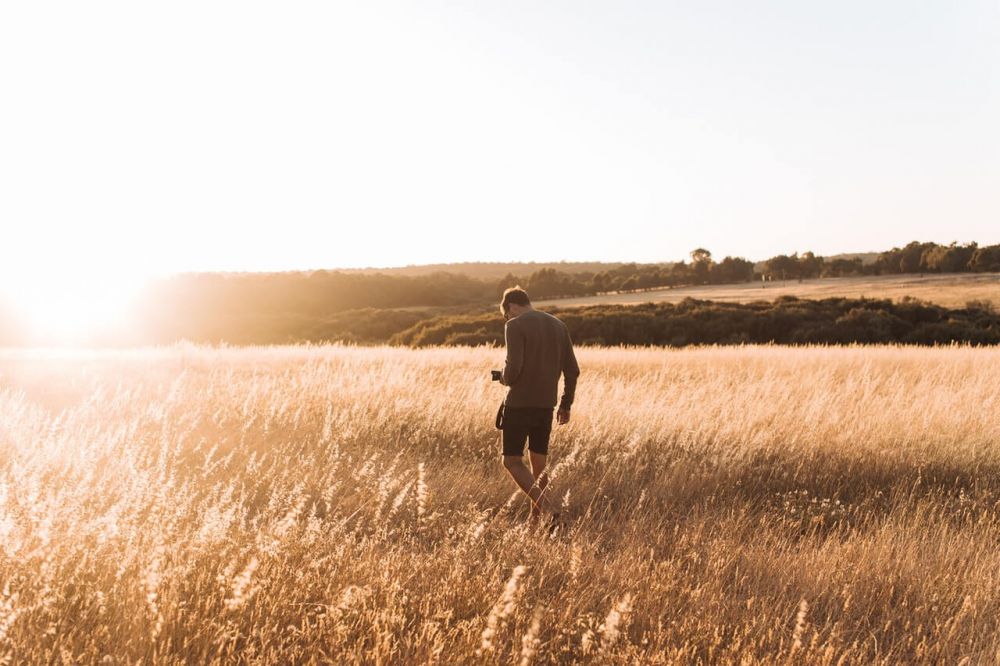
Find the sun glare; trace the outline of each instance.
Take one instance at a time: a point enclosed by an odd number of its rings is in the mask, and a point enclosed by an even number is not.
[[[16,283],[6,279],[0,288],[12,306],[12,313],[31,343],[42,345],[84,345],[98,340],[103,336],[120,333],[125,325],[128,306],[142,285],[143,280],[117,275],[72,274],[51,273],[28,277],[22,276]]]

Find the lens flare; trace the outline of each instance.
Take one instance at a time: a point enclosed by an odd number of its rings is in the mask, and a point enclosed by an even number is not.
[[[10,304],[11,315],[29,344],[40,345],[73,346],[90,344],[121,335],[127,325],[128,307],[145,281],[136,277],[117,274],[51,272],[17,276],[18,280],[4,279],[0,286],[5,301]]]

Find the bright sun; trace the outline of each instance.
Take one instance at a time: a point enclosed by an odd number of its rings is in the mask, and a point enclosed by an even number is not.
[[[15,320],[29,337],[29,343],[43,345],[80,345],[95,341],[104,334],[119,332],[125,324],[128,307],[142,285],[144,280],[109,274],[54,273],[19,276],[18,281],[5,280],[0,288],[11,306]]]

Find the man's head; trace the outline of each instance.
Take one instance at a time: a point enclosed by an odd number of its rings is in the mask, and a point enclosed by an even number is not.
[[[518,285],[507,289],[504,291],[500,305],[500,310],[506,319],[516,317],[532,308],[530,300],[526,291]]]

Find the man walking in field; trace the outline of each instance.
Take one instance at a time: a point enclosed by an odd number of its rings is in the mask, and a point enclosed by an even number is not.
[[[504,292],[500,306],[505,320],[506,361],[499,381],[509,388],[503,407],[502,430],[503,465],[532,502],[531,516],[536,519],[543,511],[553,517],[553,527],[559,519],[545,490],[548,484],[545,468],[554,410],[557,404],[559,376],[564,376],[564,390],[555,416],[560,426],[569,422],[579,369],[566,325],[554,316],[534,309],[526,292],[521,287],[511,287]],[[527,441],[531,468],[527,468],[523,460],[524,445]]]

